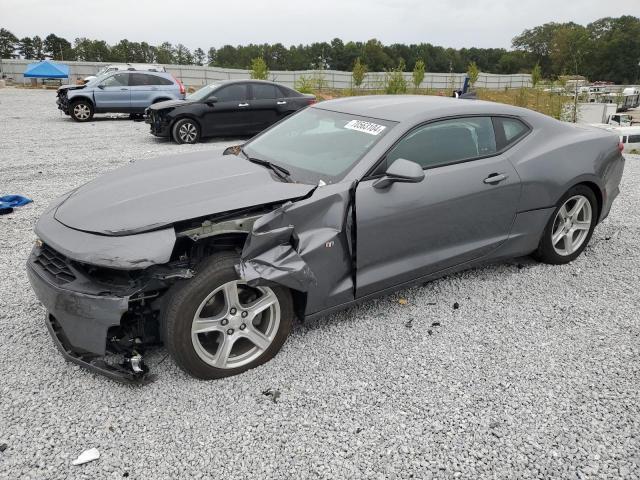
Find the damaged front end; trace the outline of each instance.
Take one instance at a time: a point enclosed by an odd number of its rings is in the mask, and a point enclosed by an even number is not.
[[[319,187],[307,198],[293,202],[288,202],[281,207],[263,216],[256,221],[245,243],[237,269],[239,276],[251,285],[261,285],[278,284],[305,295],[304,316],[353,300],[355,288],[355,239],[353,199],[354,185],[336,184]]]
[[[149,383],[153,379],[144,363],[145,348],[161,342],[157,319],[161,305],[161,295],[178,279],[189,278],[194,274],[187,266],[177,263],[128,271],[94,266],[70,259],[49,245],[39,242],[34,247],[27,263],[28,277],[38,298],[47,310],[46,324],[56,346],[66,359],[90,370],[124,383],[141,384]]]
[[[58,88],[57,91],[57,96],[56,103],[59,109],[69,116],[69,103],[68,91],[73,90],[82,89],[86,87],[83,85],[66,85]]]

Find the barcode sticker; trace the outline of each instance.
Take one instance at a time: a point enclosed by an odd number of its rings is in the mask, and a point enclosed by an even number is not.
[[[345,124],[344,128],[358,131],[372,135],[378,135],[386,128],[385,126],[369,122],[358,120],[352,120]]]

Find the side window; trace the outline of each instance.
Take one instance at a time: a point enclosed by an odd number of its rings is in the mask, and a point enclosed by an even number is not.
[[[280,97],[284,98],[295,97],[299,97],[300,95],[299,93],[286,87],[280,85],[278,88]]]
[[[130,76],[130,86],[143,86],[154,85],[152,76],[144,74],[140,73],[131,73]]]
[[[251,83],[253,94],[251,98],[255,100],[274,99],[278,97],[275,85],[253,83],[252,85]]]
[[[623,143],[627,143],[627,136],[622,136],[621,138],[621,142]]]
[[[242,101],[246,100],[246,84],[235,84],[223,87],[212,94],[217,97],[218,101],[222,102],[227,101]]]
[[[146,86],[167,85],[171,85],[174,83],[169,80],[155,75],[139,73],[131,73],[130,76],[130,86]]]
[[[128,86],[128,74],[119,73],[109,77],[102,81],[101,85],[105,87],[111,87]]]
[[[513,118],[501,117],[495,117],[498,142],[498,146],[500,150],[514,143],[529,132],[529,127],[519,120]]]
[[[640,135],[629,135],[628,138],[628,142],[626,143],[640,143]]]
[[[492,120],[488,117],[469,117],[441,121],[429,124],[412,131],[395,146],[387,155],[387,166],[397,159],[402,158],[415,162],[426,168],[431,168],[496,153],[497,150]]]
[[[174,82],[170,79],[163,77],[157,76],[153,76],[155,84],[156,85],[174,85]]]

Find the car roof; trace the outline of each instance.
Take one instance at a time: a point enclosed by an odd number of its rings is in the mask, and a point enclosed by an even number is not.
[[[490,115],[510,115],[528,118],[541,116],[542,115],[527,109],[491,102],[469,99],[458,99],[450,97],[423,95],[366,95],[368,96],[349,97],[325,101],[314,105],[311,107],[321,109],[397,122],[414,122],[425,121],[444,116],[469,115],[485,114]]]
[[[219,85],[225,84],[225,85],[237,83],[261,83],[280,86],[283,86],[275,82],[265,80],[251,79],[231,79],[229,80],[223,80],[215,81],[212,83],[216,85],[221,84]]]

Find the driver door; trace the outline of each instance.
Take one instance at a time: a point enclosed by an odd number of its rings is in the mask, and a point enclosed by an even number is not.
[[[357,252],[356,297],[360,297],[422,277],[487,255],[507,239],[516,213],[521,188],[518,175],[505,154],[496,151],[496,142],[491,117],[468,117],[441,121],[425,125],[410,132],[388,152],[377,175],[361,181],[356,190]],[[375,188],[375,182],[392,162],[399,158],[414,161],[425,168],[425,178],[419,183],[394,183],[386,188]]]
[[[129,110],[131,106],[130,90],[129,83],[129,73],[116,73],[104,79],[94,91],[94,96],[96,108],[108,111],[120,111],[125,112]]]
[[[247,133],[250,129],[251,118],[250,105],[248,98],[247,85],[244,83],[232,83],[234,84],[224,85],[212,93],[218,100],[214,103],[205,103],[203,131],[203,136],[226,135],[236,135]]]

